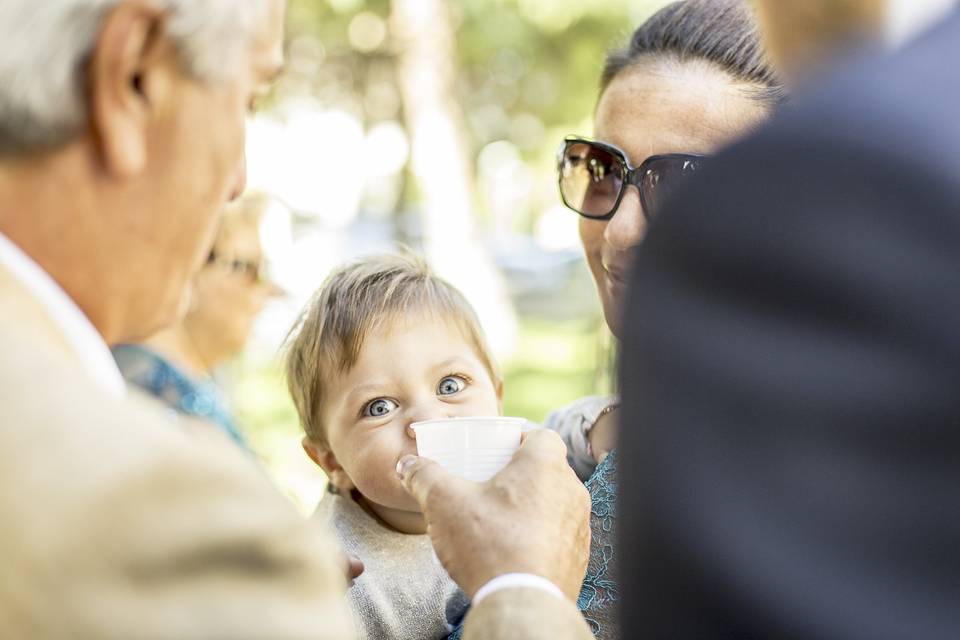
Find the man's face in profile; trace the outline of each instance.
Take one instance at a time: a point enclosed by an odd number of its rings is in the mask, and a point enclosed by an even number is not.
[[[245,120],[259,97],[267,93],[283,62],[283,27],[286,0],[271,0],[268,17],[257,21],[257,31],[234,73],[225,72],[221,80],[200,81],[178,68],[167,75],[169,85],[163,90],[164,104],[155,107],[159,115],[154,120],[147,178],[153,195],[145,205],[139,221],[150,245],[150,255],[159,258],[160,265],[144,268],[144,277],[156,279],[153,286],[145,282],[142,290],[155,294],[142,301],[137,330],[145,335],[176,320],[183,312],[192,277],[204,263],[213,241],[217,216],[227,202],[239,196],[245,185]]]

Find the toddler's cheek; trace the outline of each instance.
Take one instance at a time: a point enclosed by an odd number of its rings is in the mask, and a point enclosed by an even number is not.
[[[391,508],[409,510],[415,502],[404,489],[396,473],[396,464],[402,456],[416,453],[416,442],[407,438],[405,442],[380,442],[376,447],[368,445],[365,455],[362,460],[362,468],[354,479],[360,492],[369,500]]]
[[[386,459],[382,460],[383,464],[378,465],[374,468],[368,468],[362,483],[358,483],[358,489],[368,499],[388,507],[399,508],[406,504],[408,496],[396,474],[396,465],[398,458],[390,460]]]

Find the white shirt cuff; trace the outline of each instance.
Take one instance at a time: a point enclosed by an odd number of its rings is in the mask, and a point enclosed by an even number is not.
[[[510,588],[532,588],[547,592],[559,598],[564,599],[564,594],[556,585],[546,578],[534,574],[522,573],[510,573],[501,575],[489,581],[479,589],[473,598],[472,602],[474,606],[478,605],[483,599],[497,591]]]

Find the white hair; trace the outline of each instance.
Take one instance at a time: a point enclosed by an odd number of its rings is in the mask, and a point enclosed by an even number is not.
[[[87,117],[85,68],[105,15],[125,0],[0,0],[0,156],[59,146],[71,140],[84,126]],[[265,16],[270,0],[159,0],[158,5],[168,12],[164,31],[174,42],[186,71],[200,80],[212,82],[226,78],[234,72],[253,36],[255,25]]]

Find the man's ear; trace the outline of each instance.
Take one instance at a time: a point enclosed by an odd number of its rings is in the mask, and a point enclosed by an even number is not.
[[[335,455],[327,445],[314,442],[308,435],[302,439],[302,446],[307,455],[319,466],[323,469],[332,485],[345,494],[353,490],[355,486],[345,471],[339,463]]]
[[[122,2],[108,13],[94,47],[89,65],[89,83],[87,87],[91,122],[101,159],[108,173],[122,178],[137,175],[146,169],[151,106],[148,91],[148,80],[167,62],[173,48],[163,43],[163,14],[161,10],[144,2]]]

